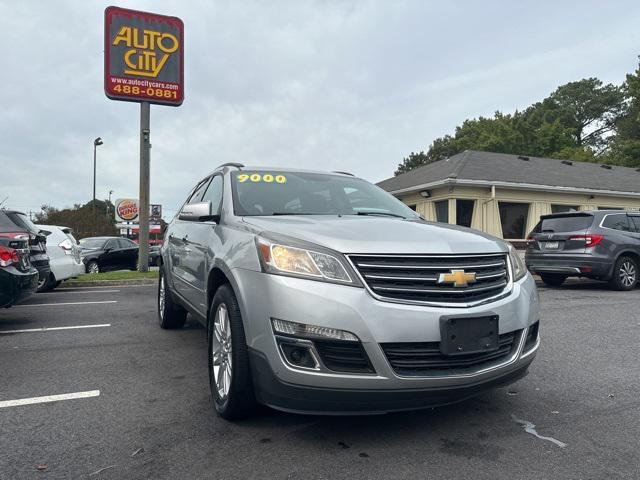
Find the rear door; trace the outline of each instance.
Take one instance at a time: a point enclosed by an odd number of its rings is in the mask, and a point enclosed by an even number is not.
[[[137,265],[138,251],[138,245],[134,242],[128,239],[120,238],[118,241],[121,248],[121,255],[120,260],[121,264],[121,268],[132,268]]]
[[[530,241],[528,245],[529,253],[540,254],[557,254],[585,253],[585,237],[594,220],[594,214],[578,212],[570,212],[572,213],[550,215],[542,216],[540,222],[530,236]]]

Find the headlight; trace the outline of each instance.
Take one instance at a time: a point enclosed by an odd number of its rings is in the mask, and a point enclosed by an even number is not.
[[[335,283],[358,285],[355,277],[347,271],[348,267],[335,255],[313,249],[305,248],[273,242],[264,238],[257,238],[258,252],[263,270],[267,273],[295,276]]]
[[[514,281],[517,281],[521,279],[526,275],[527,271],[525,264],[516,250],[513,246],[509,244],[509,257],[511,265],[514,278]]]

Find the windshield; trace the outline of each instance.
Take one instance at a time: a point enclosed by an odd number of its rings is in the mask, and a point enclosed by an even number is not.
[[[361,179],[336,175],[298,172],[236,171],[231,174],[234,209],[235,214],[241,216],[306,215],[381,215],[415,219],[420,218],[415,212],[394,197],[375,186]]]
[[[107,240],[106,239],[96,238],[86,238],[80,240],[79,243],[82,248],[91,249],[98,249],[103,248]]]

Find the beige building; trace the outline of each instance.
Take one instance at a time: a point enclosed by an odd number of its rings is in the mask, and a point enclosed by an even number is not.
[[[538,222],[541,215],[574,210],[619,209],[640,210],[640,169],[571,161],[474,151],[465,151],[450,158],[432,163],[378,183],[380,187],[391,193],[429,220],[461,225],[478,229],[499,237],[514,241],[523,240]]]

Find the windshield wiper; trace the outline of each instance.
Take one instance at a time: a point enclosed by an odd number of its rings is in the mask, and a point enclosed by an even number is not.
[[[359,211],[355,213],[357,214],[355,215],[369,216],[373,216],[378,215],[395,217],[405,219],[407,218],[401,215],[389,212],[366,211]]]
[[[278,216],[295,215],[316,215],[312,213],[298,212],[274,212],[270,215],[274,216]]]

